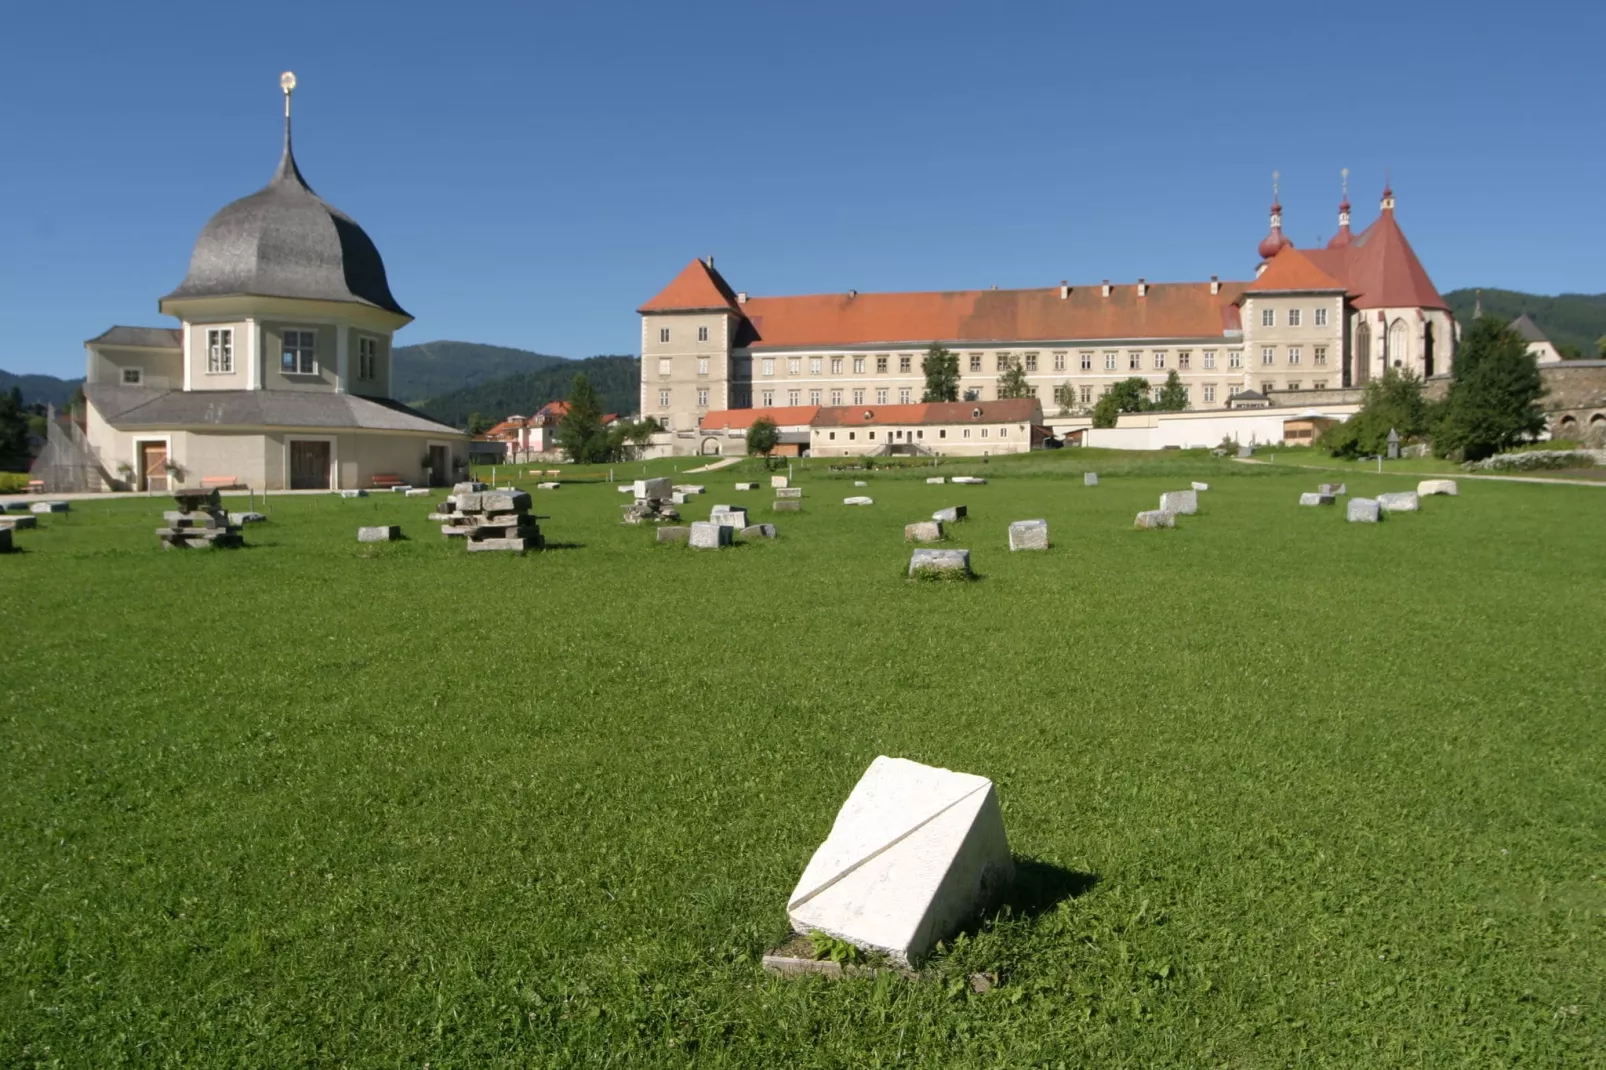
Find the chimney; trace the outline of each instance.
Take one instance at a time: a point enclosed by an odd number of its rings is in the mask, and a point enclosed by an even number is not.
[[[855,298],[859,292],[856,289],[850,289],[847,293],[848,298]]]
[[[1104,279],[1102,282],[1102,296],[1106,298],[1110,296],[1111,290],[1111,285],[1110,280]]]
[[[715,261],[714,257],[711,253],[706,260],[707,267],[710,269],[714,268]]]
[[[1137,283],[1137,293],[1139,297],[1147,296],[1146,295],[1148,287],[1145,279],[1140,277]]]
[[[748,293],[745,291],[739,291],[736,296],[738,305],[746,305],[748,298]]]
[[[1212,275],[1210,281],[1210,291],[1212,295],[1217,295],[1220,291],[1219,276]]]
[[[1064,300],[1068,299],[1069,291],[1068,280],[1062,280],[1060,286],[1060,299]]]

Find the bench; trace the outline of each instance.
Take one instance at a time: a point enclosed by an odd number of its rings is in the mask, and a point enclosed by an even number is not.
[[[202,490],[242,489],[246,489],[246,485],[233,475],[203,476],[200,483]]]
[[[407,485],[407,481],[394,474],[377,474],[372,477],[372,484],[375,488],[390,489],[399,486]]]
[[[41,494],[45,493],[46,488],[43,480],[32,479],[27,482],[27,492]]]

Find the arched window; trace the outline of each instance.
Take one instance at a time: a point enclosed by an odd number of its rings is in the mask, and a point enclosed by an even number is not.
[[[1354,341],[1353,375],[1351,385],[1358,387],[1365,384],[1369,379],[1371,363],[1371,329],[1368,323],[1363,320],[1357,328]]]
[[[1403,320],[1397,319],[1390,325],[1387,343],[1389,365],[1395,367],[1409,367],[1409,351],[1408,328]]]

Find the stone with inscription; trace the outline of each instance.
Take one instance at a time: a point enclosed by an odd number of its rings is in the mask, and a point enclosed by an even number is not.
[[[65,501],[45,501],[30,503],[30,513],[42,515],[68,512],[70,508],[69,503]]]
[[[1046,519],[1029,519],[1011,523],[1008,530],[1009,548],[1011,552],[1025,550],[1047,550],[1049,546],[1048,525]]]
[[[686,542],[689,538],[691,529],[687,526],[661,526],[656,529],[656,542],[664,543]]]
[[[674,490],[671,479],[664,477],[638,480],[632,484],[632,492],[634,497],[639,500],[654,499],[669,499]]]
[[[344,499],[358,499],[367,497],[367,491],[363,489],[357,488],[355,489],[345,489],[338,492],[340,497]]]
[[[710,522],[722,524],[740,529],[748,526],[746,509],[726,506],[716,506],[710,513]]]
[[[919,964],[932,949],[998,900],[1013,880],[1015,871],[994,784],[986,778],[883,756],[875,759],[847,798],[823,843],[815,850],[786,906],[793,930],[805,934],[819,931],[905,966]]]
[[[747,526],[741,530],[740,535],[744,540],[755,539],[775,539],[777,530],[773,524],[764,523]]]
[[[789,486],[789,481],[788,477],[779,475],[773,475],[770,479],[770,484],[772,489],[781,489]]]
[[[777,488],[776,493],[777,499],[800,499],[804,496],[802,487],[788,487],[786,488]]]
[[[772,510],[778,512],[800,512],[802,509],[802,501],[795,499],[777,499],[772,504]]]
[[[955,484],[976,485],[983,485],[987,483],[986,479],[981,477],[965,476],[959,476],[951,478],[951,482]]]
[[[938,477],[928,477],[925,482],[930,485],[941,485],[946,483],[946,477],[936,476]]]
[[[1378,501],[1373,499],[1359,498],[1350,498],[1347,503],[1347,520],[1352,523],[1377,523],[1382,519],[1383,513]]]
[[[741,491],[755,491],[759,489],[759,484],[755,482],[744,482],[734,484],[736,490]]]
[[[1191,485],[1192,490],[1196,492],[1204,492],[1209,490],[1209,486],[1207,483],[1194,481]]]

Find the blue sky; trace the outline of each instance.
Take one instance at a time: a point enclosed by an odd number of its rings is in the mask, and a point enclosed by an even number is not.
[[[164,324],[155,302],[184,276],[192,242],[211,213],[266,183],[278,159],[281,69],[295,69],[297,158],[314,189],[362,223],[382,249],[396,296],[417,318],[398,343],[461,338],[573,356],[638,349],[637,307],[695,256],[712,254],[734,286],[758,294],[1034,286],[1114,280],[1248,278],[1266,221],[1271,171],[1281,170],[1287,232],[1300,245],[1333,233],[1340,167],[1349,167],[1358,228],[1373,218],[1386,169],[1391,169],[1401,223],[1442,291],[1475,284],[1541,292],[1606,292],[1599,46],[1606,20],[1599,5],[1066,3],[548,4],[416,3],[135,4],[58,1],[8,12],[0,205],[0,369],[82,375],[82,341],[112,324]]]

